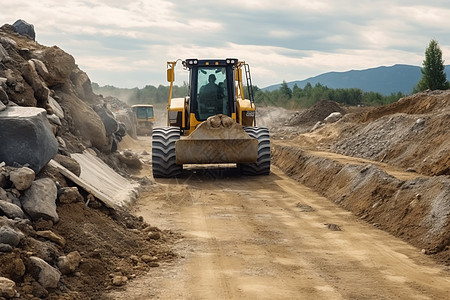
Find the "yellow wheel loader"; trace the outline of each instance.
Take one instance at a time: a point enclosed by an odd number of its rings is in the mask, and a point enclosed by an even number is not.
[[[134,113],[136,118],[137,124],[137,135],[145,136],[148,135],[152,134],[153,126],[156,119],[155,118],[154,114],[153,105],[143,104],[137,104],[131,106],[132,110]]]
[[[184,164],[202,164],[235,163],[243,175],[268,175],[270,171],[270,138],[268,129],[264,127],[256,127],[255,116],[255,105],[253,99],[252,86],[249,65],[242,61],[232,58],[226,59],[187,59],[182,62],[183,68],[189,72],[189,93],[183,98],[172,98],[172,93],[175,76],[175,66],[179,60],[167,62],[167,79],[170,84],[168,103],[168,112],[167,127],[153,129],[152,140],[152,165],[154,177],[176,177],[181,175]],[[244,88],[243,75],[245,75],[248,94],[248,100],[244,96]]]

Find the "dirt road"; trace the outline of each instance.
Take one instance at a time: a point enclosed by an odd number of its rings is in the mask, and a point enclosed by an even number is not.
[[[271,176],[255,177],[242,177],[232,168],[195,169],[189,167],[181,179],[159,179],[149,192],[140,199],[135,212],[149,223],[160,228],[180,231],[184,237],[176,246],[175,250],[181,258],[175,262],[153,270],[144,278],[138,278],[128,283],[126,292],[111,294],[116,299],[338,299],[448,299],[450,292],[450,273],[434,263],[417,249],[364,222],[308,188],[289,178],[277,168],[273,167]],[[147,141],[141,141],[137,148],[146,146]],[[150,172],[149,167],[142,172]]]

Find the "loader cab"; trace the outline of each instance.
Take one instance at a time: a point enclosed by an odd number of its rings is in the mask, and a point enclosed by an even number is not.
[[[235,69],[238,62],[238,59],[214,60],[206,60],[188,59],[185,62],[185,67],[189,68],[190,73],[189,77],[190,87],[189,93],[190,103],[190,113],[195,115],[195,119],[200,122],[206,120],[208,117],[219,114],[230,116],[235,113],[236,107],[235,103],[236,99],[235,94]]]

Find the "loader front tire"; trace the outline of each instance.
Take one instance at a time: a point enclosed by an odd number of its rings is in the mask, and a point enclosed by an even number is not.
[[[153,178],[168,178],[180,176],[182,172],[182,165],[176,164],[175,144],[180,138],[180,129],[176,127],[165,127],[161,128],[157,128],[153,129],[152,138],[152,162]]]
[[[258,140],[258,154],[256,163],[251,163],[245,164],[243,163],[237,165],[243,175],[269,175],[270,173],[271,156],[270,151],[270,137],[268,128],[264,127],[244,127],[245,132],[251,137]]]

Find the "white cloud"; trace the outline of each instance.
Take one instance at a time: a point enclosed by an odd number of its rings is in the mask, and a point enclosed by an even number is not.
[[[0,19],[9,24],[20,18],[35,25],[37,41],[47,46],[56,45],[74,56],[78,65],[96,82],[125,87],[166,84],[166,61],[193,57],[204,58],[211,57],[218,58],[235,57],[247,61],[251,66],[253,83],[261,87],[286,81],[300,80],[326,72],[368,68],[382,65],[405,64],[421,65],[426,47],[432,38],[438,40],[445,60],[450,63],[450,42],[447,25],[450,14],[450,3],[434,0],[425,2],[417,0],[378,1],[324,0],[313,1],[307,0],[224,0],[219,2],[211,0],[154,0],[150,1],[102,0],[72,0],[61,2],[53,0],[42,0],[38,2],[19,0],[3,3],[0,12]]]
[[[285,30],[270,30],[268,33],[269,36],[275,38],[288,38],[293,37],[293,32]]]

